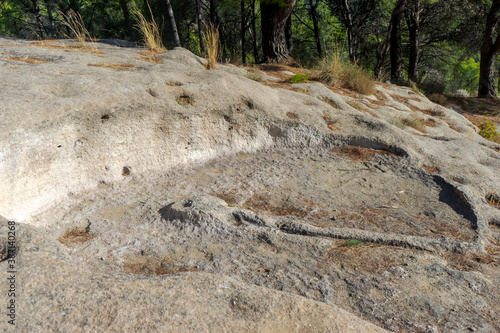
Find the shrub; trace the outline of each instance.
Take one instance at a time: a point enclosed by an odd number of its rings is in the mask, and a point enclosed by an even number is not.
[[[307,81],[309,77],[307,75],[303,75],[299,73],[297,73],[291,77],[290,78],[290,82],[295,83],[303,83]]]
[[[336,50],[329,55],[321,59],[319,63],[319,79],[328,84],[337,87],[341,86],[346,88],[366,95],[370,95],[375,93],[375,89],[373,81],[364,69],[356,65],[351,63],[343,57],[340,50]]]
[[[433,93],[427,98],[431,101],[437,104],[439,104],[445,106],[447,105],[447,100],[446,96],[438,93]]]
[[[208,61],[206,65],[206,69],[210,70],[211,69],[215,69],[215,64],[219,59],[220,51],[219,34],[218,25],[217,28],[214,24],[210,23],[206,26],[205,32],[203,34],[203,39],[205,47],[205,52],[204,56]]]
[[[485,138],[490,140],[498,136],[497,128],[495,123],[490,121],[485,116],[484,121],[479,123],[479,128],[480,130],[479,135],[480,135]]]

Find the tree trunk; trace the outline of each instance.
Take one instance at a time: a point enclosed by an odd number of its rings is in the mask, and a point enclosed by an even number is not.
[[[402,53],[401,32],[402,20],[404,15],[404,11],[406,3],[406,0],[399,0],[396,5],[392,13],[391,20],[391,25],[392,27],[390,41],[391,74],[391,82],[396,83],[403,81],[402,66]]]
[[[210,19],[211,23],[216,27],[219,26],[217,11],[217,0],[210,0],[210,5],[209,9]]]
[[[245,44],[246,43],[245,36],[246,24],[245,15],[245,2],[244,0],[240,0],[241,10],[241,47],[242,63],[246,65],[246,55]]]
[[[179,47],[182,45],[181,44],[176,24],[174,15],[170,1],[171,0],[165,0],[166,12],[168,20],[169,19],[172,30],[174,43],[175,47]]]
[[[342,20],[346,28],[348,40],[348,44],[349,58],[352,63],[357,63],[357,52],[355,48],[354,27],[351,10],[350,5],[348,0],[343,0],[341,4],[342,8],[343,19]]]
[[[253,41],[253,46],[254,60],[257,64],[258,60],[258,56],[257,39],[256,20],[255,10],[256,6],[256,0],[253,0],[252,3],[252,21]]]
[[[495,30],[500,20],[500,0],[493,0],[492,6],[488,15],[481,48],[480,73],[478,93],[478,97],[485,98],[492,97],[496,97],[495,84],[495,61],[497,56],[500,52],[500,33],[497,34],[495,39]]]
[[[45,6],[47,10],[47,14],[49,19],[50,29],[50,36],[55,37],[56,33],[56,29],[55,24],[53,17],[52,9],[52,5],[49,0],[45,0]]]
[[[257,63],[259,62],[259,50],[257,46],[258,32],[257,34],[256,23],[256,0],[252,0],[252,32],[253,36],[252,40],[253,48],[254,62]]]
[[[292,15],[289,15],[289,16],[286,22],[285,29],[285,36],[287,48],[290,55],[293,53],[293,42],[292,23]]]
[[[418,70],[417,72],[419,49],[419,36],[420,14],[420,0],[412,0],[406,11],[406,20],[408,25],[409,31],[409,42],[410,46],[409,55],[409,63],[408,76],[410,81],[417,82],[418,80]]]
[[[287,47],[285,35],[285,28],[286,22],[292,11],[296,3],[296,0],[284,0],[282,4],[261,0],[261,14],[262,44],[265,61],[270,62],[283,62],[287,60],[290,54]]]
[[[387,33],[384,44],[380,53],[377,49],[377,55],[378,61],[374,72],[376,76],[377,79],[380,80],[383,78],[385,62],[390,49],[390,37],[392,30],[392,26],[390,23]]]
[[[120,6],[122,10],[127,28],[129,32],[129,36],[131,40],[135,42],[137,40],[136,37],[130,18],[130,13],[128,7],[128,1],[126,0],[119,0]]]
[[[203,26],[202,14],[201,9],[200,0],[196,0],[196,10],[198,30],[198,35],[200,46],[200,50],[201,54],[204,54],[205,50],[205,48],[203,38],[203,31],[202,24]]]
[[[319,27],[318,18],[318,14],[317,9],[318,1],[314,2],[313,0],[309,0],[310,14],[310,16],[313,22],[313,25],[315,40],[317,51],[320,58],[323,56],[322,53],[322,49],[320,37],[321,35]]]
[[[32,0],[32,4],[33,6],[32,10],[35,17],[38,37],[43,40],[46,36],[46,35],[42,20],[38,2],[37,0]]]

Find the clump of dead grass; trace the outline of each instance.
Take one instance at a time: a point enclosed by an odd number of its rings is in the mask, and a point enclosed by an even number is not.
[[[422,119],[417,116],[413,114],[412,115],[400,118],[401,123],[406,126],[416,129],[417,131],[424,132],[426,127]]]
[[[87,66],[99,67],[106,68],[116,69],[123,70],[129,70],[137,68],[137,67],[132,65],[126,64],[88,64]]]
[[[218,27],[211,23],[210,23],[205,26],[205,31],[203,34],[203,40],[205,47],[205,51],[204,56],[207,60],[207,64],[205,66],[207,70],[215,69],[216,64],[219,59],[220,55],[220,50],[219,31]]]
[[[92,53],[102,53],[97,48],[94,42],[92,42],[92,38],[89,32],[85,26],[83,19],[80,14],[72,10],[71,10],[66,14],[61,14],[64,18],[63,22],[73,34],[77,41],[77,45],[73,48],[79,48]],[[37,46],[47,47],[51,45],[45,44],[41,44]],[[87,41],[91,41],[88,44]]]
[[[385,155],[389,155],[398,156],[389,151],[380,149],[375,149],[367,148],[359,146],[353,146],[347,145],[349,146],[344,146],[332,148],[331,147],[330,151],[339,155],[348,157],[351,160],[355,162],[362,162],[366,161],[371,158],[376,154]]]
[[[150,50],[146,51],[142,51],[137,53],[144,56],[137,59],[149,62],[154,64],[158,64],[162,63],[162,59],[156,56],[163,51],[155,51]]]
[[[66,246],[68,246],[75,243],[81,243],[89,240],[95,237],[97,235],[91,234],[90,233],[90,223],[89,221],[87,225],[85,228],[77,227],[72,228],[67,230],[63,235],[58,238],[58,241],[65,245]]]
[[[437,93],[435,93],[428,96],[428,98],[429,100],[437,104],[445,106],[447,105],[448,101],[445,95]]]
[[[342,87],[367,95],[371,95],[375,94],[375,86],[373,81],[367,72],[362,68],[355,64],[350,63],[344,56],[341,48],[338,48],[321,59],[318,64],[319,70],[319,79],[324,82],[335,87]]]
[[[136,26],[142,36],[144,45],[148,50],[154,53],[160,53],[166,50],[162,42],[162,40],[158,25],[154,19],[155,18],[151,15],[152,19],[150,23],[141,12],[136,8],[135,8],[132,13],[137,22]],[[148,4],[149,12],[151,9]]]
[[[176,101],[179,105],[184,106],[189,105],[193,105],[195,104],[195,100],[190,96],[187,94],[182,94],[176,98]]]
[[[500,208],[500,198],[498,195],[491,193],[487,195],[486,194],[485,200],[486,198],[487,203],[495,207]]]
[[[0,60],[7,61],[12,61],[23,62],[31,64],[38,64],[45,63],[47,62],[43,59],[31,57],[12,57],[8,58],[4,58]]]

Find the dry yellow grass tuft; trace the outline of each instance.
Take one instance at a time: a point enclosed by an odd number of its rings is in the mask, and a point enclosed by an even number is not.
[[[4,58],[0,60],[7,61],[14,61],[23,62],[31,64],[37,64],[46,63],[46,61],[42,59],[38,58],[30,57],[13,57],[9,58]]]
[[[77,41],[76,45],[68,46],[68,48],[75,48],[85,52],[95,53],[102,54],[102,51],[98,50],[89,32],[86,28],[83,19],[80,14],[75,12],[71,10],[65,15],[61,13],[64,18],[63,24],[66,25],[73,34]],[[54,48],[58,49],[61,47],[56,45],[51,45],[48,43],[40,43],[38,45],[33,43],[33,46],[39,47],[50,48]]]
[[[151,51],[160,53],[166,50],[162,42],[162,40],[158,25],[152,16],[152,21],[150,22],[146,19],[142,13],[141,14],[136,8],[133,12],[133,15],[138,23],[136,26],[140,32],[143,38],[144,45],[147,49]],[[151,9],[148,4],[149,12]]]
[[[217,61],[219,60],[220,48],[219,36],[219,32],[218,27],[211,23],[205,26],[205,31],[203,34],[203,39],[205,47],[205,53],[204,55],[207,60],[206,69],[210,70],[215,69]]]
[[[149,51],[139,52],[137,53],[144,56],[136,59],[141,60],[149,62],[155,64],[161,64],[162,62],[161,58],[160,58],[156,56],[164,51],[159,51],[147,50]]]
[[[495,207],[500,208],[500,198],[498,195],[494,194],[490,193],[492,194],[485,195],[487,196],[485,198],[488,203],[489,204]]]
[[[335,87],[342,87],[367,95],[372,95],[376,92],[374,83],[367,72],[363,68],[351,63],[344,58],[341,48],[337,48],[327,56],[323,58],[319,61],[319,79],[324,82]]]
[[[87,66],[99,67],[115,69],[124,70],[129,70],[137,68],[137,67],[132,65],[126,64],[88,64]]]

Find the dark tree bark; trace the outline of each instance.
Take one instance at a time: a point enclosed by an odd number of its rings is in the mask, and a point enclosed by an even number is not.
[[[252,28],[253,38],[252,42],[253,46],[254,62],[258,62],[259,55],[257,45],[257,39],[256,20],[255,9],[256,11],[256,0],[253,0],[252,3]]]
[[[39,5],[37,0],[32,0],[32,10],[35,17],[36,24],[37,28],[37,33],[40,38],[43,39],[46,37],[44,26],[42,21],[41,16]]]
[[[200,50],[201,54],[204,54],[205,50],[205,48],[203,38],[203,32],[202,27],[203,23],[201,9],[200,0],[196,0],[196,10],[198,30],[198,34],[200,45]]]
[[[50,36],[54,37],[56,34],[56,30],[55,23],[53,17],[53,6],[50,0],[45,0],[45,6],[47,10],[47,14],[49,19],[50,29]]]
[[[293,53],[293,42],[292,23],[292,15],[289,15],[289,16],[286,22],[285,29],[285,36],[287,48],[290,55]]]
[[[378,80],[381,80],[383,76],[384,72],[384,68],[387,56],[389,52],[390,48],[390,37],[392,29],[392,25],[389,25],[389,27],[385,41],[385,42],[381,50],[377,52],[377,57],[378,59],[376,67],[374,72]]]
[[[349,0],[342,0],[343,22],[347,30],[348,42],[349,58],[352,63],[356,63],[358,59],[357,58],[357,41],[354,37],[354,27],[351,10]]]
[[[359,59],[358,51],[359,47],[360,33],[363,27],[369,20],[373,16],[373,12],[380,2],[380,0],[328,0],[329,6],[334,15],[338,17],[346,29],[346,33],[348,38],[348,44],[349,58],[352,63],[358,63]]]
[[[170,1],[171,0],[164,0],[165,2],[167,18],[169,19],[173,35],[174,44],[176,47],[180,47],[181,45],[176,23],[172,7]]]
[[[218,18],[217,9],[218,3],[217,5],[217,0],[210,0],[210,5],[209,9],[210,19],[211,23],[216,27],[219,26],[219,22]]]
[[[286,22],[292,11],[296,3],[296,0],[284,0],[280,3],[261,0],[261,13],[262,17],[261,21],[262,35],[262,44],[265,61],[270,62],[283,62],[287,60],[290,54],[287,47],[285,35],[285,28]]]
[[[402,20],[404,15],[404,11],[406,3],[406,0],[399,0],[396,5],[392,13],[391,19],[391,23],[392,29],[391,28],[390,47],[391,69],[391,82],[397,83],[403,81],[402,64],[402,51],[401,34]]]
[[[487,17],[486,27],[483,35],[483,39],[481,49],[480,72],[478,96],[482,98],[496,97],[495,84],[495,62],[496,58],[500,52],[500,33],[496,33],[495,31],[500,20],[500,0],[493,0],[492,5]]]
[[[127,27],[129,34],[129,36],[132,41],[137,41],[136,36],[130,18],[130,13],[128,7],[128,1],[126,0],[119,0],[120,6],[122,10],[124,17],[125,23]]]
[[[246,25],[245,4],[245,0],[240,0],[241,12],[241,47],[242,63],[246,65],[246,51],[245,47],[246,41],[245,37]]]
[[[316,46],[319,57],[322,57],[323,55],[320,37],[321,35],[319,25],[319,21],[317,9],[318,1],[314,2],[313,0],[309,0],[309,2],[310,16],[313,22],[314,33]]]
[[[418,79],[418,71],[417,71],[419,51],[419,36],[420,14],[420,0],[410,0],[406,12],[406,19],[409,31],[409,58],[408,79],[416,83]]]

